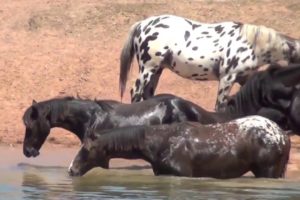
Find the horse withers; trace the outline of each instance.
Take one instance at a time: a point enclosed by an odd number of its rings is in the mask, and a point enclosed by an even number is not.
[[[90,131],[80,150],[72,162],[69,168],[69,174],[72,176],[82,176],[92,168],[97,167],[108,168],[110,159],[114,158],[137,159],[143,159],[151,164],[153,171],[155,175],[169,175],[193,177],[231,178],[240,177],[250,170],[257,177],[279,178],[284,176],[287,163],[289,158],[290,144],[290,139],[275,123],[265,118],[258,116],[250,116],[238,119],[225,123],[220,123],[208,125],[203,125],[193,122],[185,122],[168,125],[144,126],[136,126],[114,129],[100,132]]]

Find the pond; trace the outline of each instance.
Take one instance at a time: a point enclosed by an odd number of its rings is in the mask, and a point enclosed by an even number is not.
[[[82,177],[73,178],[68,176],[67,171],[68,165],[79,148],[56,148],[42,149],[40,157],[27,159],[23,156],[21,148],[0,147],[0,199],[206,199],[270,199],[274,200],[279,199],[299,199],[300,195],[300,177],[295,177],[284,179],[255,179],[248,176],[241,178],[226,180],[221,180],[206,178],[155,177],[146,163],[140,162],[130,162],[123,160],[114,160],[112,164],[115,169],[105,170],[100,168],[94,169]]]

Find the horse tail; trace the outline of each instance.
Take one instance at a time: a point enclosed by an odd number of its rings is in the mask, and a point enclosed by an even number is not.
[[[124,92],[126,88],[126,84],[129,72],[132,64],[133,58],[135,51],[133,41],[134,37],[138,24],[139,26],[139,21],[132,26],[130,30],[129,35],[123,47],[120,57],[120,68],[119,83],[119,87],[121,96],[121,100],[124,94]]]
[[[284,152],[284,157],[282,161],[283,163],[282,162],[283,166],[284,164],[281,176],[282,178],[286,176],[285,175],[286,172],[289,159],[291,144],[290,138],[288,134],[289,133],[282,133],[285,134],[286,149],[285,147],[283,154]]]

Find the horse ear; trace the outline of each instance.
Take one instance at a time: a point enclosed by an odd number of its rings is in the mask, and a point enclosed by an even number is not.
[[[32,101],[32,105],[37,104],[37,101],[33,99]]]
[[[32,106],[31,115],[30,113],[30,118],[33,120],[37,119],[39,115],[38,110],[35,106]]]

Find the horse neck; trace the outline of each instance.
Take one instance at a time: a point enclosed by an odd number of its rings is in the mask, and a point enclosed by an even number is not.
[[[256,114],[257,109],[259,108],[259,103],[260,102],[256,101],[260,99],[260,94],[257,92],[260,91],[258,83],[258,81],[252,80],[252,81],[243,86],[236,94],[232,96],[225,109],[222,113],[218,114],[222,116],[227,116],[227,119],[234,119],[248,115],[251,115]]]
[[[82,102],[79,100],[58,100],[53,102],[52,101],[51,110],[51,114],[50,121],[51,127],[58,127],[63,128],[75,134],[81,141],[82,143],[88,124],[93,112],[98,109],[98,105],[92,102]]]
[[[108,158],[110,159],[114,158],[135,159],[143,159],[150,162],[150,157],[145,150],[145,136],[146,126],[133,126],[131,127],[127,127],[110,130],[106,133],[102,134],[100,140]]]

